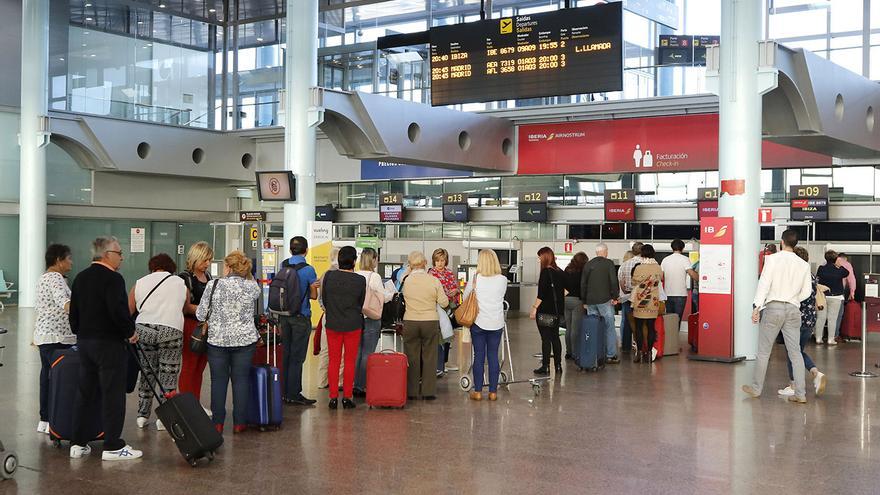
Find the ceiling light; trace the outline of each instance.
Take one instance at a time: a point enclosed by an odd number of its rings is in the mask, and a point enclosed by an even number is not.
[[[140,25],[144,24],[144,21],[138,21],[137,24]]]
[[[85,43],[84,43],[80,46],[85,47],[88,45]]]
[[[164,8],[166,7],[165,4],[159,4],[158,8],[159,7],[160,8]]]
[[[92,6],[92,4],[90,3],[86,3],[85,6],[87,8]]]
[[[152,43],[148,43],[147,46],[151,46],[150,47],[154,45]]]
[[[84,31],[83,34],[86,35],[91,34],[87,31]]]
[[[93,18],[91,17],[86,17],[85,20],[88,21],[93,21]]]
[[[257,36],[256,41],[261,42],[263,41],[263,38],[259,37],[258,38]]]
[[[215,13],[216,11],[216,9],[212,8],[207,10],[209,11],[207,12],[211,13]]]
[[[66,60],[62,57],[58,59],[61,61],[63,61]]]
[[[90,57],[95,57],[96,55],[95,54],[91,54]]]

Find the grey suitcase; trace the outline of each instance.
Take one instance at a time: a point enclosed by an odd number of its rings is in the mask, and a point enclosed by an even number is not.
[[[605,331],[603,319],[597,315],[584,315],[578,341],[579,348],[578,357],[576,363],[581,370],[586,370],[597,371],[605,366]]]

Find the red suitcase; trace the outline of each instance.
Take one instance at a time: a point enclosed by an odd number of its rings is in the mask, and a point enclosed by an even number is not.
[[[387,407],[402,408],[406,405],[407,393],[407,375],[408,361],[405,354],[387,350],[369,355],[367,360],[366,377],[366,403],[371,407]]]
[[[688,318],[688,342],[693,352],[698,352],[699,341],[698,343],[699,335],[698,331],[699,329],[699,313],[691,313]]]
[[[844,304],[844,314],[840,330],[840,336],[845,339],[861,339],[862,335],[862,315],[860,302],[850,300]]]

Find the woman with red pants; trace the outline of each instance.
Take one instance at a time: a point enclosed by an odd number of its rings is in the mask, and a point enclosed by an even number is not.
[[[178,385],[179,392],[190,392],[199,400],[202,386],[202,381],[207,362],[207,354],[195,354],[190,351],[190,341],[194,330],[198,324],[195,314],[207,285],[211,278],[208,270],[214,254],[212,249],[207,242],[201,241],[193,245],[189,249],[186,261],[186,270],[178,275],[184,280],[189,291],[190,299],[183,309],[185,314],[181,369]]]
[[[343,396],[342,404],[344,409],[354,408],[356,404],[352,401],[357,358],[359,353],[360,339],[364,323],[363,310],[367,287],[365,278],[354,271],[357,253],[354,247],[347,246],[340,249],[338,255],[338,270],[326,272],[321,283],[326,319],[325,327],[327,338],[329,358],[328,378],[329,386],[329,408],[337,409],[339,392],[338,383],[339,369],[344,349]]]

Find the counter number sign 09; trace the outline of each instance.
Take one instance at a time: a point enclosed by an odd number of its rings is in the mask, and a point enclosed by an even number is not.
[[[798,197],[819,197],[821,194],[821,188],[818,186],[807,186],[798,188]]]

